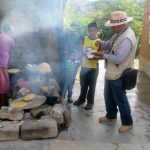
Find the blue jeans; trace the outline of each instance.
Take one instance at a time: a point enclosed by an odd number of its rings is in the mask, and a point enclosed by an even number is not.
[[[67,61],[66,64],[65,80],[65,86],[63,92],[63,94],[64,98],[66,94],[68,91],[68,98],[72,98],[72,94],[73,88],[75,82],[75,78],[79,67],[80,63],[73,63],[69,61]]]
[[[119,79],[115,80],[105,80],[104,94],[106,109],[107,114],[106,115],[107,118],[114,119],[117,117],[118,107],[119,109],[122,125],[129,125],[133,124],[132,116],[131,115],[131,111],[127,96],[126,97],[126,92],[123,88],[122,85],[122,81],[120,77]]]
[[[68,90],[68,98],[72,98],[72,94],[73,88],[75,82],[75,78],[76,74],[73,76],[67,76],[67,80],[65,86],[65,96]]]

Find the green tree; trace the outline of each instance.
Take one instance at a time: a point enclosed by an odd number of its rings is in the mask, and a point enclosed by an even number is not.
[[[92,21],[96,21],[98,23],[99,27],[100,35],[101,39],[106,40],[108,40],[112,35],[113,34],[111,28],[106,28],[104,25],[107,20],[109,20],[111,12],[119,10],[126,11],[128,15],[134,17],[133,21],[130,24],[130,25],[135,32],[138,40],[138,46],[136,54],[137,57],[138,55],[140,50],[141,36],[143,26],[144,8],[144,1],[138,0],[100,0],[96,2],[90,3],[86,2],[82,0],[69,0],[66,9],[66,13],[65,20],[66,18],[65,26],[69,26],[73,28],[77,28],[80,29],[80,32],[78,33],[85,34],[87,29],[87,24]]]

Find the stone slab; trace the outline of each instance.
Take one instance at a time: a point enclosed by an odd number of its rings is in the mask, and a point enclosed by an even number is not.
[[[52,108],[50,112],[50,116],[54,118],[57,122],[57,124],[64,124],[64,116],[65,106],[62,104],[55,104]]]
[[[117,147],[119,147],[118,150],[150,150],[150,144],[121,144]]]
[[[53,140],[55,141],[50,141],[49,144],[49,150],[116,150],[117,148],[117,146],[113,144],[105,143],[96,142],[80,141],[65,141]]]
[[[53,138],[57,136],[58,134],[58,132],[56,120],[52,119],[42,119],[38,120],[28,120],[24,121],[21,127],[21,138],[24,140],[33,140],[38,139]]]
[[[17,141],[12,141],[0,142],[0,150],[48,150],[49,141],[47,140],[39,140],[25,141],[19,140]]]
[[[0,130],[0,141],[5,141],[18,140],[19,138],[19,122],[15,121],[2,121],[4,122],[0,122],[1,127]]]
[[[5,112],[1,110],[0,111],[0,119],[4,120],[5,119],[11,120],[14,121],[18,121],[23,119],[23,112],[21,111],[9,112]]]

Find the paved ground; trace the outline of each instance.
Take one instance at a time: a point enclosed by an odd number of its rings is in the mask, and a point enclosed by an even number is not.
[[[62,132],[59,136],[58,139],[72,140],[95,141],[100,142],[121,143],[141,143],[145,144],[150,142],[150,79],[149,79],[141,73],[139,73],[137,86],[136,88],[132,90],[127,92],[129,99],[131,105],[134,122],[134,127],[129,133],[123,134],[119,133],[118,130],[119,126],[121,125],[119,115],[118,113],[118,119],[116,123],[107,125],[103,125],[98,123],[98,119],[100,115],[105,115],[105,109],[103,95],[103,87],[104,81],[103,83],[104,73],[103,62],[101,62],[100,65],[100,69],[99,76],[97,84],[95,101],[95,105],[93,109],[94,110],[88,111],[84,110],[83,107],[84,106],[78,107],[70,105],[72,114],[72,123],[70,127],[67,131]],[[80,86],[79,85],[79,81],[76,81],[76,85],[74,89],[74,93],[73,98],[76,99],[78,98]]]
[[[131,105],[132,113],[134,121],[134,128],[127,133],[123,134],[119,133],[117,128],[121,125],[119,115],[118,113],[118,118],[116,122],[112,124],[106,125],[99,124],[98,121],[99,116],[105,115],[105,109],[103,95],[103,87],[104,83],[103,81],[104,75],[103,60],[100,63],[100,69],[99,76],[97,84],[95,100],[95,104],[93,110],[87,111],[83,109],[83,106],[77,107],[72,105],[72,104],[68,106],[70,110],[72,117],[72,121],[71,125],[68,130],[62,131],[57,138],[57,139],[33,141],[26,142],[26,141],[2,142],[0,144],[0,150],[26,150],[24,149],[33,150],[68,150],[72,149],[73,150],[77,149],[82,150],[96,150],[100,149],[107,150],[127,150],[125,149],[134,150],[150,150],[150,79],[146,77],[143,73],[139,73],[138,78],[137,86],[133,90],[127,91],[127,94]],[[78,97],[80,89],[79,82],[77,79],[74,89],[73,99],[76,100]]]

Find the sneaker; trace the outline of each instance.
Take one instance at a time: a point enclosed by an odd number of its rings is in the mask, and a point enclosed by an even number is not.
[[[116,119],[110,119],[105,116],[99,118],[99,123],[106,124],[110,122],[116,121]]]
[[[93,108],[93,105],[91,104],[87,104],[84,108],[85,110],[89,110]]]
[[[119,128],[119,132],[123,133],[127,132],[134,127],[132,126],[134,125],[123,125]]]
[[[73,104],[77,106],[79,106],[83,104],[85,102],[81,101],[78,100],[73,103]]]

